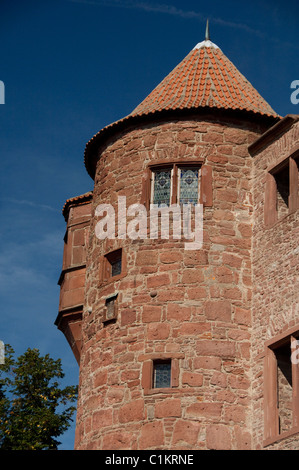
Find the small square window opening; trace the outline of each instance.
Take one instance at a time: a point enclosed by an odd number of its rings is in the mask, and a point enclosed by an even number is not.
[[[122,250],[120,249],[106,255],[107,265],[107,271],[108,277],[114,277],[120,275],[122,271]]]
[[[105,309],[106,309],[104,318],[104,322],[108,322],[112,320],[116,319],[117,315],[117,294],[114,295],[106,299],[105,304]]]

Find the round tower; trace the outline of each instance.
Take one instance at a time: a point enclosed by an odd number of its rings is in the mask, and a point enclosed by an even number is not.
[[[247,147],[280,118],[215,44],[207,38],[198,44],[131,114],[101,130],[88,142],[85,152],[86,169],[94,181],[88,242],[86,248],[85,290],[82,318],[79,397],[75,448],[80,449],[251,449],[250,329],[251,325],[251,305],[252,161]],[[175,219],[170,217],[170,234],[151,232],[151,210],[153,206],[165,209],[175,204],[183,218],[183,205],[188,204],[195,218],[195,207],[202,208],[202,225],[192,225],[198,244],[184,236],[182,223],[182,236],[174,236]],[[158,213],[158,221],[162,224],[162,215]]]

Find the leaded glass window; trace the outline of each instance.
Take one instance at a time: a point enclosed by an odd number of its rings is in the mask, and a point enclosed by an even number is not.
[[[160,207],[163,203],[168,206],[170,205],[171,190],[171,177],[172,173],[171,169],[162,169],[160,170],[155,170],[153,173],[153,198],[152,202]]]
[[[166,360],[168,361],[154,361],[153,368],[154,375],[153,379],[153,384],[154,388],[167,388],[171,387],[171,360]]]
[[[199,199],[199,180],[200,172],[199,168],[184,167],[179,169],[179,204],[197,204]]]

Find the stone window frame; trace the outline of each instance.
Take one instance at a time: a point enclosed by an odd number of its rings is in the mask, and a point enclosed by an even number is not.
[[[280,222],[299,209],[299,192],[298,188],[299,180],[299,149],[297,148],[287,156],[285,156],[267,169],[265,195],[264,218],[265,226],[269,228]],[[277,200],[277,184],[275,176],[288,165],[289,167],[289,188],[288,209],[288,213],[282,217],[278,219]]]
[[[289,437],[299,432],[299,361],[292,361],[290,356],[292,375],[292,413],[293,425],[289,430],[280,432],[279,427],[278,400],[278,389],[277,376],[278,366],[275,351],[282,346],[289,344],[292,352],[299,350],[293,346],[293,341],[297,343],[299,336],[299,325],[286,331],[265,342],[264,369],[264,447],[278,441]]]
[[[100,263],[100,284],[104,284],[118,281],[127,275],[127,271],[126,254],[124,249],[121,247],[109,251],[104,254],[101,258]],[[111,261],[119,252],[121,252],[121,273],[112,277],[111,273],[111,264],[109,261],[109,257]]]
[[[149,164],[146,169],[142,182],[141,203],[149,210],[152,199],[152,180],[153,182],[152,174],[155,169],[171,168],[172,170],[171,199],[170,204],[177,204],[178,186],[178,169],[182,167],[193,167],[197,166],[201,169],[200,182],[200,194],[198,203],[208,207],[213,205],[212,173],[212,166],[204,164],[204,159],[198,159],[194,160],[190,159],[180,160],[176,161],[168,160],[160,160]]]
[[[169,353],[162,353],[158,354],[154,353],[152,354],[147,354],[143,361],[142,370],[142,381],[141,379],[142,386],[145,395],[153,395],[163,393],[170,394],[179,391],[179,375],[180,373],[179,360],[185,357],[181,354]],[[154,361],[165,361],[167,360],[171,360],[171,387],[167,388],[154,388]]]

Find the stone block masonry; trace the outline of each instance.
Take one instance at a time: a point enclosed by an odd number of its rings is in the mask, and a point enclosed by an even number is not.
[[[82,325],[82,345],[80,369],[80,394],[78,406],[76,448],[81,449],[212,449],[216,448],[247,449],[251,446],[250,433],[251,412],[250,359],[251,257],[252,203],[251,196],[252,160],[247,151],[248,144],[260,134],[259,126],[249,123],[240,127],[229,121],[185,120],[145,126],[115,137],[101,152],[98,162],[92,204],[92,214],[97,206],[106,202],[117,203],[117,196],[126,196],[128,205],[142,202],[143,182],[148,166],[161,163],[168,164],[182,161],[198,163],[212,168],[211,192],[213,197],[213,204],[204,208],[204,248],[197,252],[187,252],[181,240],[98,240],[94,234],[96,218],[92,215],[90,226],[90,242],[86,264],[85,302]],[[99,277],[101,259],[107,253],[121,248],[126,258],[126,276],[118,280],[101,283]],[[153,364],[158,360],[171,362],[173,381],[169,388],[155,389],[152,382]],[[106,297],[118,292],[118,316],[116,321],[106,324],[102,322]]]
[[[299,136],[298,119],[287,117],[259,138],[262,129],[249,122],[241,126],[230,120],[189,120],[164,122],[141,127],[116,136],[100,151],[93,192],[68,201],[64,210],[67,226],[62,274],[59,281],[61,286],[60,309],[56,324],[64,333],[80,365],[80,392],[78,404],[76,439],[76,449],[236,449],[298,449],[297,429],[289,419],[290,405],[277,404],[279,412],[290,428],[280,434],[275,413],[267,411],[269,396],[276,397],[274,382],[276,362],[269,355],[276,351],[266,346],[280,337],[278,346],[299,333],[298,284],[298,174]],[[204,182],[209,194],[209,203],[204,205],[203,242],[202,250],[186,251],[182,240],[143,240],[97,239],[94,232],[96,223],[95,210],[99,203],[116,203],[118,196],[127,196],[128,204],[144,203],[146,195],[144,182],[148,177],[148,169],[152,164],[165,165],[181,164],[184,153],[186,162],[208,167],[209,180]],[[269,198],[277,197],[278,186],[266,184],[269,179],[279,181],[275,174],[285,164],[290,169],[288,211],[278,218],[275,204],[269,205]],[[154,388],[154,370],[157,363],[169,364],[171,378],[168,388]],[[115,278],[106,272],[108,255],[120,251],[123,271]],[[115,316],[107,322],[107,301],[115,297]],[[291,401],[289,388],[281,391],[281,400]]]

